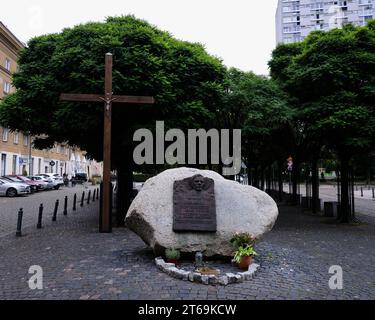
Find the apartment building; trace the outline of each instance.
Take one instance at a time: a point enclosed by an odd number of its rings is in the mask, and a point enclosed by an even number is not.
[[[73,175],[78,172],[86,172],[89,176],[102,174],[102,164],[98,163],[94,160],[88,160],[84,151],[69,146],[64,144],[56,144],[52,149],[46,150],[38,150],[33,148],[33,138],[26,133],[18,132],[11,132],[9,129],[0,127],[0,176],[12,174],[22,174],[33,175],[43,173],[53,173]],[[0,21],[0,101],[7,95],[15,91],[11,83],[12,73],[16,72],[18,67],[17,63],[19,51],[24,48],[24,44],[2,23]]]
[[[367,21],[375,17],[375,0],[350,0],[342,1],[304,0],[279,0],[276,15],[276,37],[277,43],[292,43],[301,41],[311,32],[315,30],[321,30],[326,31],[335,28],[339,28],[346,24],[351,23],[360,26],[366,25]]]

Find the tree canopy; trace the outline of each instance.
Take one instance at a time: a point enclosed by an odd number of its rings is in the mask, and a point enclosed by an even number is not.
[[[123,151],[121,147],[129,143],[134,127],[151,125],[156,118],[170,120],[177,126],[182,127],[204,126],[204,122],[211,117],[220,96],[221,85],[225,75],[225,69],[219,59],[208,54],[202,45],[178,40],[174,38],[168,33],[132,16],[109,17],[104,23],[88,23],[65,29],[60,33],[41,36],[32,39],[21,53],[19,61],[20,70],[14,75],[13,82],[18,91],[5,99],[0,108],[0,120],[3,126],[47,137],[36,141],[37,146],[44,147],[50,146],[55,142],[66,142],[80,147],[100,161],[102,154],[103,105],[99,103],[68,103],[59,101],[59,93],[101,93],[104,89],[104,53],[111,52],[114,56],[113,89],[115,94],[138,95],[153,95],[157,103],[151,107],[144,107],[127,105],[114,107],[113,126],[113,143],[117,143],[114,153]]]
[[[349,160],[356,154],[366,151],[374,150],[375,134],[375,21],[370,21],[367,26],[357,27],[349,24],[340,29],[334,29],[327,32],[319,31],[312,32],[303,42],[291,45],[285,44],[278,46],[273,52],[272,59],[269,64],[272,77],[289,95],[289,102],[295,111],[293,122],[298,129],[296,133],[301,137],[302,145],[312,147],[306,154],[310,154],[316,160],[321,147],[326,147],[336,152],[340,160],[342,179],[341,188],[342,218],[345,223],[348,219],[349,198],[348,183]]]
[[[287,91],[298,113],[298,119],[304,124],[304,128],[311,139],[313,135],[315,140],[321,137],[323,143],[337,149],[354,152],[355,150],[372,147],[374,143],[375,131],[375,107],[375,20],[364,27],[355,27],[347,24],[343,29],[334,29],[328,32],[317,31],[310,34],[303,42],[292,45],[280,45],[273,53],[273,58],[270,63],[272,77]]]

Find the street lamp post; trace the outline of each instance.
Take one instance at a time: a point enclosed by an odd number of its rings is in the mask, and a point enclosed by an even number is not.
[[[28,148],[29,153],[28,156],[29,160],[28,158],[29,164],[29,172],[28,172],[31,177],[32,173],[32,146],[31,148],[32,144],[32,137],[29,131],[28,135],[29,137],[28,141],[29,139],[29,150]]]

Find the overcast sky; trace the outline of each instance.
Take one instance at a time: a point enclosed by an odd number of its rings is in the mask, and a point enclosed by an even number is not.
[[[139,18],[144,19],[163,30],[168,31],[180,39],[204,44],[208,52],[223,59],[225,65],[236,67],[245,71],[253,71],[258,74],[268,74],[267,62],[276,43],[275,38],[275,16],[277,0],[99,0],[12,0],[2,4],[0,12],[0,19],[21,41],[26,42],[34,36],[61,31],[65,27],[70,27],[80,23],[91,21],[102,21],[108,16],[133,14]]]

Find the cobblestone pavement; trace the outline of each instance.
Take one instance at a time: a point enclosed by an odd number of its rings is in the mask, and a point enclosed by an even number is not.
[[[254,280],[238,284],[223,286],[208,286],[174,279],[156,269],[152,254],[135,234],[126,229],[115,229],[112,234],[97,234],[97,214],[98,202],[83,208],[79,213],[60,218],[55,224],[47,226],[41,230],[27,227],[22,238],[17,238],[12,235],[0,237],[0,299],[7,299],[375,299],[375,219],[367,216],[360,216],[364,224],[354,226],[326,223],[325,218],[314,216],[297,208],[280,206],[280,215],[275,228],[258,243],[256,248],[260,255],[256,261],[262,265]],[[44,290],[29,290],[27,282],[29,275],[28,270],[31,265],[40,265],[44,270]],[[344,283],[344,290],[329,290],[328,283],[330,276],[328,270],[331,265],[339,265],[343,267]]]
[[[43,214],[43,223],[44,225],[52,223],[51,220],[56,200],[59,200],[58,216],[62,214],[64,206],[64,199],[66,195],[68,198],[68,213],[72,211],[74,193],[77,193],[77,207],[79,207],[79,201],[81,200],[82,192],[85,191],[85,197],[86,201],[90,189],[92,196],[94,189],[100,187],[90,185],[87,187],[82,185],[78,185],[74,187],[64,187],[58,190],[55,190],[39,192],[24,196],[12,198],[0,197],[0,237],[9,234],[14,234],[16,230],[18,210],[23,207],[23,221],[22,225],[25,227],[32,226],[36,226],[39,208],[39,207],[42,202],[44,207]]]
[[[361,195],[360,187],[357,187],[358,191],[355,191],[355,213],[362,214],[370,216],[375,217],[375,199],[372,198],[372,185],[369,191],[367,187],[363,187],[363,198]],[[337,186],[335,185],[321,184],[319,190],[320,197],[322,200],[322,208],[324,201],[337,201]],[[305,195],[305,191],[306,189],[304,184],[300,186],[300,194]],[[284,191],[288,192],[289,188],[289,185],[284,185]]]

